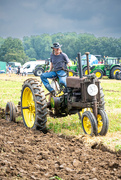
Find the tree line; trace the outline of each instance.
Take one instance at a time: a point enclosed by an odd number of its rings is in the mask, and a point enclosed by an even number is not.
[[[92,34],[82,33],[78,34],[74,32],[70,32],[72,33],[58,33],[50,35],[49,34],[45,34],[34,36],[29,36],[31,37],[26,36],[22,38],[24,39],[22,40],[15,38],[9,37],[5,39],[4,40],[1,36],[0,39],[0,61],[11,62],[9,61],[21,62],[21,64],[23,64],[28,61],[31,60],[40,60],[40,59],[44,60],[50,57],[50,54],[52,50],[51,47],[52,46],[54,42],[58,42],[63,45],[62,46],[62,51],[66,53],[69,57],[72,60],[76,59],[78,52],[81,52],[82,56],[87,51],[94,55],[101,55],[102,57],[106,56],[117,57],[121,57],[121,38],[96,37]]]

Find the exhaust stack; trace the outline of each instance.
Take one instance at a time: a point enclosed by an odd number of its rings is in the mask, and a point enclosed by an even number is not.
[[[79,71],[79,77],[82,78],[83,77],[82,68],[81,57],[81,53],[78,53],[78,59]]]
[[[90,74],[89,61],[89,55],[90,53],[89,52],[85,52],[87,60],[87,64],[88,76]]]

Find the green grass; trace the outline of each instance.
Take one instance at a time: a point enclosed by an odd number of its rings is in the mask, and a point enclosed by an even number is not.
[[[52,130],[56,133],[62,133],[66,135],[68,134],[69,135],[76,135],[83,134],[83,131],[81,125],[81,121],[79,119],[77,114],[75,115],[68,116],[64,118],[54,118],[48,117],[48,123],[47,121],[48,128]]]
[[[117,151],[121,150],[121,145],[116,145],[115,147],[116,151]]]
[[[0,107],[3,107],[4,108],[7,102],[10,101],[14,102],[14,103],[16,106],[19,100],[20,102],[20,97],[22,84],[21,82],[7,81],[0,80]]]
[[[48,179],[50,179],[50,180],[54,179],[55,180],[55,179],[59,180],[63,180],[64,179],[57,177],[59,176],[55,176]]]
[[[121,131],[121,81],[113,80],[101,80],[101,85],[103,88],[103,93],[105,94],[105,98],[106,104],[105,104],[107,115],[108,113],[109,123],[109,132],[114,132]]]

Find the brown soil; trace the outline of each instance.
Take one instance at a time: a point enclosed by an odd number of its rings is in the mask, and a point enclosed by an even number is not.
[[[121,154],[119,153],[110,152],[104,147],[100,149],[98,144],[94,144],[94,145],[90,147],[85,144],[82,137],[78,138],[74,137],[65,137],[61,135],[57,135],[51,132],[48,132],[45,134],[39,131],[29,129],[24,126],[22,122],[17,123],[11,122],[1,119],[0,122],[0,180],[16,180],[20,179],[25,180],[47,180],[52,179],[75,180],[116,180],[121,179]]]

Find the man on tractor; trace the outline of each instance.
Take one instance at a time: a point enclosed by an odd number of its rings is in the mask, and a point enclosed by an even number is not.
[[[56,94],[55,90],[51,87],[49,83],[48,78],[52,78],[57,77],[59,78],[59,83],[65,86],[66,88],[66,81],[67,73],[63,70],[68,68],[66,67],[68,66],[70,67],[72,65],[71,62],[66,54],[62,52],[61,48],[62,44],[61,46],[58,42],[56,43],[54,43],[52,48],[53,50],[50,56],[50,66],[49,70],[44,73],[41,74],[40,77],[46,89],[54,96],[56,95]]]

